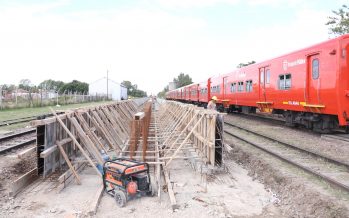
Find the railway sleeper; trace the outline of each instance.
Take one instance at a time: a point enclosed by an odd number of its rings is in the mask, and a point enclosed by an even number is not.
[[[336,116],[323,114],[311,113],[307,112],[285,111],[284,111],[283,115],[284,115],[287,127],[288,126],[294,127],[298,126],[302,126],[308,129],[311,129],[316,132],[323,133],[329,133],[339,128],[338,120]]]

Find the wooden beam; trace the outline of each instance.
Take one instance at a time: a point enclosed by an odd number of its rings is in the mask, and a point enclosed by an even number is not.
[[[56,192],[59,193],[73,181],[74,177],[72,172],[69,168],[67,171],[60,176],[57,180],[59,184],[56,189]],[[86,165],[87,159],[86,162],[82,163],[74,163],[74,165],[73,166],[76,172],[81,172],[87,164]]]
[[[179,208],[179,204],[178,206],[176,200],[175,195],[173,190],[172,183],[170,181],[169,175],[167,170],[164,166],[163,169],[165,180],[167,185],[168,193],[170,198],[172,209],[174,210]]]
[[[143,112],[139,112],[135,114],[134,117],[135,120],[141,120],[145,115],[145,113]]]
[[[198,121],[196,123],[190,132],[186,137],[185,139],[182,143],[177,149],[169,160],[166,165],[167,168],[172,161],[174,157],[176,157],[177,154],[181,148],[189,138],[192,134],[194,130],[205,116],[203,114]]]
[[[96,192],[93,196],[89,204],[88,210],[87,213],[89,216],[94,216],[96,214],[100,200],[103,195],[104,190],[104,186],[101,184],[99,188],[98,188]]]
[[[104,161],[100,152],[94,145],[90,138],[88,137],[78,122],[75,117],[71,118],[70,119],[71,123],[73,124],[80,138],[84,143],[85,146],[89,152],[89,153],[93,155],[99,164],[103,164],[104,162]]]
[[[89,162],[91,165],[95,170],[100,177],[102,177],[102,175],[100,171],[98,169],[94,164],[93,162],[88,155],[84,150],[80,144],[75,137],[66,126],[61,119],[60,119],[52,108],[50,108],[53,114],[54,114],[61,125],[63,127],[67,133],[72,139],[82,153]]]
[[[75,177],[77,182],[77,184],[81,185],[81,181],[80,178],[72,165],[69,159],[62,146],[63,145],[58,144],[59,149],[65,160],[70,169]]]
[[[52,118],[48,118],[41,120],[36,120],[30,121],[30,125],[33,127],[37,126],[50,124],[56,122],[56,117],[50,117]],[[69,113],[64,113],[66,114],[58,115],[60,119],[66,119]]]
[[[56,144],[40,153],[40,158],[45,158],[55,151],[56,151],[58,147],[57,145],[59,144],[63,146],[73,141],[72,140],[71,138],[66,138],[59,141],[56,141]]]
[[[20,159],[22,159],[26,157],[31,155],[32,153],[36,151],[36,146],[29,148],[17,154],[17,157]]]
[[[13,182],[12,182],[11,186],[11,190],[9,194],[12,198],[13,197],[19,193],[22,189],[30,184],[39,177],[38,176],[37,168],[35,168],[33,169],[17,179]]]

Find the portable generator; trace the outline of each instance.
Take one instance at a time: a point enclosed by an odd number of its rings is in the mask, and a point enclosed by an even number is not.
[[[140,197],[146,195],[151,196],[152,192],[151,181],[149,171],[149,164],[137,161],[124,158],[118,158],[111,161],[106,161],[103,166],[103,183],[105,191],[109,194],[115,198],[116,202],[119,207],[124,207],[129,199],[136,197]]]

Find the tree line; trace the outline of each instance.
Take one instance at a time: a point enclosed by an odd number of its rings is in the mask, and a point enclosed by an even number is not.
[[[21,89],[32,93],[36,93],[40,90],[44,90],[58,92],[59,94],[68,93],[68,92],[73,93],[83,93],[87,94],[89,85],[87,83],[76,80],[70,81],[72,82],[65,83],[62,81],[57,81],[49,79],[50,80],[45,80],[38,85],[34,85],[29,79],[22,79],[17,86],[13,84],[5,84],[0,86],[2,86],[2,90],[9,92],[13,92],[17,90],[17,89]]]
[[[180,73],[177,77],[173,78],[173,81],[171,82],[174,82],[176,87],[174,88],[179,88],[193,83],[192,80],[192,79],[189,75],[189,74]],[[161,98],[164,98],[167,91],[168,93],[169,89],[169,85],[166,85],[163,89],[163,90],[158,93],[157,96]]]
[[[142,90],[138,89],[138,85],[137,84],[133,84],[129,81],[123,81],[121,84],[127,88],[128,96],[137,98],[140,97],[145,97],[147,96],[147,92],[146,92]]]
[[[51,79],[42,81],[39,85],[35,85],[28,79],[22,79],[17,86],[13,84],[6,84],[0,85],[3,91],[5,91],[9,93],[14,92],[18,89],[21,89],[29,92],[30,93],[37,93],[41,90],[52,91],[60,93],[58,94],[71,93],[76,93],[87,94],[89,90],[89,84],[87,83],[76,80],[66,83],[62,81],[56,80]],[[135,97],[146,97],[148,92],[138,89],[137,84],[133,84],[129,81],[123,81],[121,84],[125,86],[128,92],[128,96]]]

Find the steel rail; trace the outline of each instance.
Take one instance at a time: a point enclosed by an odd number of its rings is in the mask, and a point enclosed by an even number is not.
[[[313,156],[314,157],[321,158],[329,162],[340,166],[344,166],[348,168],[349,170],[349,164],[332,158],[328,157],[322,155],[306,149],[305,148],[301,148],[296,146],[279,140],[265,135],[251,130],[245,128],[237,125],[226,122],[225,123],[226,125],[241,129],[242,130],[253,134],[264,138],[274,142],[276,142],[283,145],[308,154]]]
[[[349,186],[348,186],[337,181],[327,176],[317,172],[308,167],[302,165],[294,161],[268,149],[255,143],[248,140],[237,135],[226,130],[224,130],[225,133],[229,135],[247,143],[259,149],[264,151],[269,154],[270,154],[280,159],[305,171],[315,176],[328,182],[333,185],[338,187],[348,192],[349,192]]]
[[[36,132],[36,129],[32,129],[18,133],[16,133],[2,137],[0,138],[0,142],[14,138],[18,137],[32,133]]]
[[[13,149],[16,149],[22,147],[26,145],[32,144],[32,143],[36,142],[36,139],[30,139],[25,141],[12,146],[10,146],[4,149],[0,150],[0,154],[6,153],[7,152]]]

